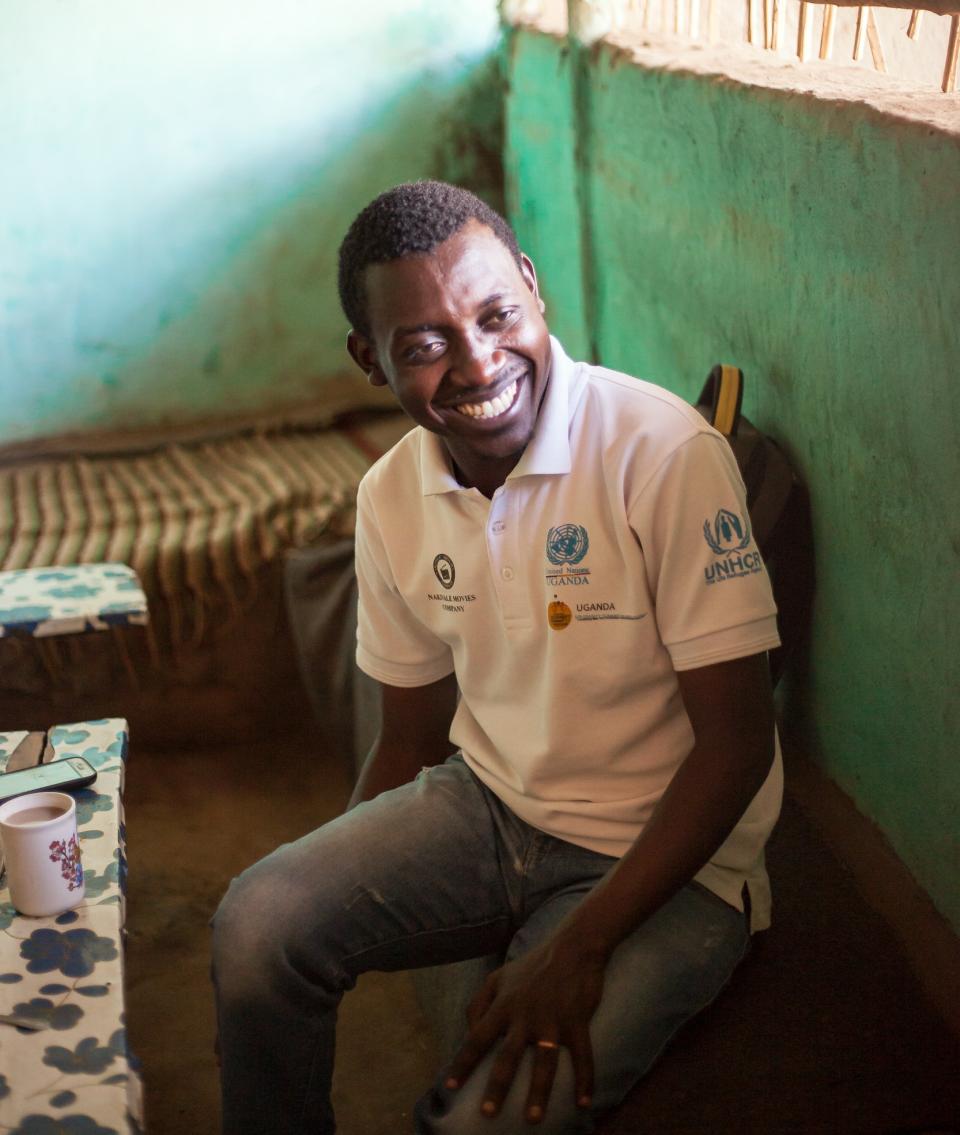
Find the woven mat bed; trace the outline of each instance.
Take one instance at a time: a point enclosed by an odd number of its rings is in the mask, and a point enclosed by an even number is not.
[[[150,604],[151,634],[176,649],[184,643],[200,644],[223,608],[240,615],[255,598],[258,576],[288,549],[307,545],[332,528],[349,532],[357,485],[372,461],[409,427],[401,415],[385,415],[333,428],[238,436],[195,444],[171,444],[150,452],[122,456],[72,457],[30,461],[0,469],[0,568],[8,569],[109,561],[126,562],[138,572]]]

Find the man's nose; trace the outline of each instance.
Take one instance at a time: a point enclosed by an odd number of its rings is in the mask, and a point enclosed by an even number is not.
[[[461,343],[455,363],[456,374],[461,384],[465,386],[484,386],[492,384],[498,377],[506,360],[506,353],[494,345],[473,339],[467,339]]]

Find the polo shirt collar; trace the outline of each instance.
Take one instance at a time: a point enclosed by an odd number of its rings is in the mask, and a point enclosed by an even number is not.
[[[551,365],[549,377],[533,435],[517,465],[509,475],[508,480],[519,476],[545,474],[562,474],[571,471],[571,460],[569,437],[569,425],[571,414],[570,397],[573,385],[572,376],[574,366],[555,337],[551,336]]]
[[[551,362],[549,376],[534,433],[517,465],[507,479],[523,476],[568,473],[571,468],[569,428],[574,365],[555,337],[551,336]],[[423,496],[435,495],[464,489],[453,474],[448,453],[441,439],[430,431],[420,430],[420,471]]]

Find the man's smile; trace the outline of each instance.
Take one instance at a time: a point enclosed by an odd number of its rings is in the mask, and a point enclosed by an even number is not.
[[[494,398],[480,402],[467,402],[456,404],[453,408],[461,415],[473,418],[493,419],[499,417],[511,408],[516,398],[520,383],[515,379]]]

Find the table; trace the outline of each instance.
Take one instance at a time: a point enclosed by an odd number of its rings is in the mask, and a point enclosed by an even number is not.
[[[0,571],[0,637],[15,634],[41,638],[57,635],[84,633],[129,625],[145,625],[147,621],[147,601],[136,572],[126,564],[105,562],[55,567],[30,568]]]
[[[48,1027],[38,1032],[0,1024],[0,1130],[13,1135],[127,1135],[142,1131],[142,1084],[127,1046],[124,1019],[123,944],[126,872],[122,794],[128,745],[127,721],[117,718],[57,726],[50,730],[51,760],[80,754],[99,770],[92,786],[75,792],[86,887],[85,901],[75,910],[44,919],[19,916],[10,903],[6,887],[0,884],[0,1012],[36,1018]],[[0,770],[26,734],[22,732],[0,733]]]

